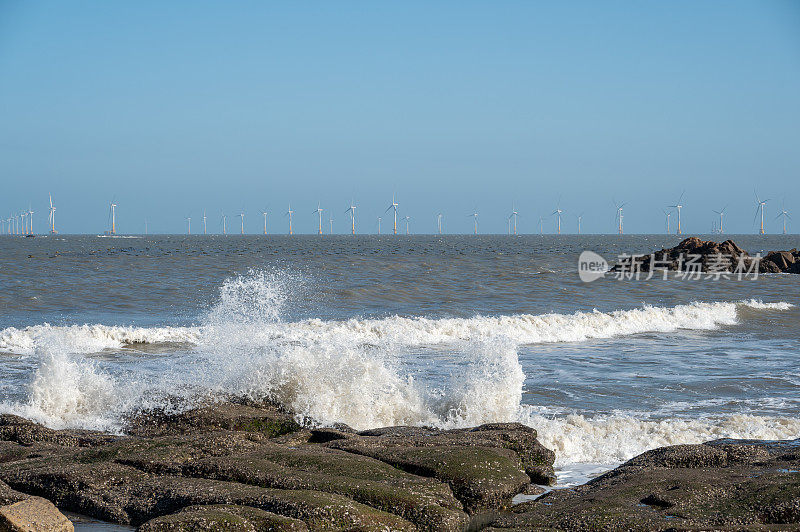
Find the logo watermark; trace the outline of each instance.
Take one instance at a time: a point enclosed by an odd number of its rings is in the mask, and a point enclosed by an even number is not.
[[[607,276],[619,280],[648,280],[658,276],[665,280],[673,273],[671,277],[682,280],[757,279],[759,274],[759,265],[762,258],[760,253],[754,256],[742,255],[728,255],[719,253],[706,255],[690,253],[681,253],[676,256],[663,255],[659,259],[656,254],[648,255],[619,254],[614,266],[610,268],[607,260],[596,252],[585,250],[580,255],[578,261],[578,273],[581,281],[588,283]]]

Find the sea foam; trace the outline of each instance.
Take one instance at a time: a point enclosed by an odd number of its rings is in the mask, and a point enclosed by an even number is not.
[[[36,361],[26,401],[0,404],[0,411],[20,414],[57,428],[72,427],[120,431],[123,417],[136,409],[194,404],[195,399],[234,394],[276,400],[303,416],[322,424],[344,422],[357,429],[404,424],[461,427],[487,422],[521,421],[540,430],[544,444],[555,449],[561,462],[618,462],[648,448],[673,443],[689,443],[723,436],[794,437],[800,432],[800,421],[762,417],[651,421],[627,417],[547,416],[521,404],[525,376],[517,355],[520,346],[685,330],[709,330],[738,323],[740,309],[777,312],[792,307],[788,303],[736,302],[700,302],[670,307],[645,306],[627,310],[435,319],[397,316],[375,319],[281,321],[298,279],[279,272],[254,272],[225,281],[218,300],[197,326],[144,328],[95,325],[52,326],[48,324],[0,331],[0,352],[25,355]],[[136,344],[185,343],[185,348],[166,356],[104,370],[93,354]],[[409,371],[408,362],[422,350],[447,359],[454,370],[433,383],[421,381],[419,371]]]

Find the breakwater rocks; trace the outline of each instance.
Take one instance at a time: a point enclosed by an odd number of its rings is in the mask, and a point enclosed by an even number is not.
[[[664,249],[648,255],[631,256],[623,258],[609,270],[613,273],[632,275],[643,272],[651,273],[657,270],[712,273],[733,273],[745,275],[753,275],[759,273],[791,273],[800,274],[800,252],[796,249],[788,251],[771,251],[760,257],[751,256],[730,239],[720,243],[712,241],[704,241],[696,237],[689,237],[673,248]]]
[[[471,429],[445,431],[425,428],[395,427],[357,433],[345,426],[325,429],[304,429],[289,415],[270,405],[219,403],[176,415],[153,413],[131,418],[127,436],[113,436],[83,431],[55,431],[9,414],[0,418],[0,488],[47,499],[60,508],[115,523],[138,525],[142,531],[206,530],[465,530],[476,516],[510,506],[512,496],[531,489],[531,482],[552,483],[554,454],[537,442],[535,430],[516,423],[485,425]]]
[[[800,529],[800,439],[787,442],[774,442],[735,440],[720,440],[698,445],[680,445],[649,451],[584,485],[571,489],[552,491],[534,501],[522,504],[491,523],[491,530],[794,530]]]
[[[197,530],[297,531],[312,530],[526,530],[795,529],[800,527],[800,442],[723,441],[658,449],[643,454],[583,486],[552,491],[535,500],[512,507],[511,498],[516,494],[541,492],[537,484],[552,484],[554,453],[539,444],[535,430],[516,423],[489,424],[470,429],[450,430],[410,427],[393,427],[357,432],[346,426],[306,429],[278,407],[262,404],[231,402],[210,405],[175,415],[153,412],[130,418],[126,436],[72,430],[54,431],[13,415],[0,415],[0,530],[72,530],[56,507],[116,523],[135,525],[142,532]],[[51,524],[39,528],[30,521],[39,514]],[[17,520],[13,529],[6,516]]]

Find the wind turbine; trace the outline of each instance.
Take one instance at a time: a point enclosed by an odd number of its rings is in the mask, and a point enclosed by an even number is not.
[[[627,203],[623,203],[619,205],[614,202],[616,209],[615,221],[619,222],[618,223],[618,234],[621,235],[623,234],[623,208]]]
[[[788,212],[784,207],[782,203],[782,209],[781,211],[775,219],[783,217],[783,235],[787,234],[786,227],[786,222],[787,218],[791,221],[791,217]]]
[[[477,217],[478,219],[478,214],[479,213],[475,212],[471,215],[473,217],[474,225],[474,234],[477,235],[478,233],[478,222]]]
[[[409,235],[409,226],[410,216],[405,216],[406,226],[406,234]]]
[[[563,211],[560,208],[560,199],[556,209],[551,215],[556,215],[557,217],[557,234],[561,235],[561,215]]]
[[[222,229],[222,234],[225,235],[227,234],[226,229],[226,224],[227,218],[223,211],[221,215]]]
[[[437,214],[437,218],[438,234],[441,235],[442,233],[442,216],[444,216],[440,213]]]
[[[761,215],[761,219],[760,234],[765,234],[764,227],[764,207],[766,203],[771,200],[767,199],[762,201],[756,192],[755,194],[757,202],[757,209],[754,218],[754,222],[760,211]]]
[[[669,211],[662,209],[662,211],[665,215],[666,219],[666,234],[670,234],[671,233],[670,228],[670,223],[671,211]]]
[[[581,213],[581,214],[577,216],[577,234],[581,235],[581,225],[583,213]]]
[[[350,206],[347,210],[346,208],[345,214],[349,213],[351,217],[352,227],[352,235],[355,235],[355,211],[356,207],[353,205],[353,201],[351,200]]]
[[[208,234],[207,233],[207,221],[206,212],[204,209],[203,213],[203,217],[204,235]]]
[[[543,218],[541,215],[539,218],[539,223],[540,235],[543,235]]]
[[[378,227],[378,229],[377,234],[380,235],[381,233],[381,217],[377,217]]]
[[[33,234],[32,220],[33,218],[34,211],[31,210],[31,206],[29,205],[28,213],[29,219],[29,234]]]
[[[52,199],[52,195],[50,193],[49,196],[50,207],[49,212],[50,234],[56,234],[54,218],[56,209],[53,205]]]
[[[187,235],[191,235],[191,217],[187,217]]]
[[[288,217],[289,227],[289,235],[293,235],[292,224],[292,216],[294,212],[291,208],[290,204],[289,203],[288,209],[285,215],[286,216]]]
[[[396,236],[397,232],[397,208],[399,204],[395,201],[395,197],[393,193],[393,195],[392,202],[385,212],[387,212],[392,209],[394,209],[394,233]]]
[[[314,211],[311,212],[315,212],[318,214],[319,220],[318,234],[320,235],[324,234],[322,232],[322,215],[323,209],[321,209],[321,207],[319,203],[318,204],[318,208]]]
[[[331,216],[329,219],[329,234],[333,235],[333,219]]]
[[[262,214],[264,218],[264,233],[266,236],[267,232],[267,217],[268,213],[266,209],[262,213]]]
[[[513,204],[512,205],[512,211],[509,218],[513,218],[513,233],[516,237],[517,233],[517,221],[518,213],[515,208]]]
[[[115,221],[115,210],[117,206],[117,203],[116,205],[113,201],[111,202],[110,203],[110,209],[109,213],[111,221],[111,229],[109,234],[114,235],[116,234]]]
[[[241,224],[241,235],[244,235],[244,213],[242,212],[240,212]]]
[[[727,205],[720,211],[712,210],[714,212],[718,214],[720,218],[719,225],[719,233],[722,234],[724,233],[723,226],[723,218]]]
[[[678,217],[677,234],[680,235],[682,234],[681,221],[681,210],[683,206],[681,203],[682,198],[685,193],[685,189],[681,194],[678,201],[673,205],[668,206],[677,210]]]

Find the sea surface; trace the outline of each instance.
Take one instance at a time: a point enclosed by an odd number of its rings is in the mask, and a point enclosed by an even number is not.
[[[542,443],[556,451],[560,486],[578,483],[652,447],[722,438],[790,439],[800,437],[800,275],[763,275],[755,279],[682,279],[619,280],[611,276],[586,284],[577,275],[579,252],[591,249],[613,262],[619,254],[645,253],[679,243],[677,235],[573,236],[148,236],[110,237],[54,235],[31,238],[0,236],[0,412],[17,414],[51,426],[121,431],[126,414],[149,408],[184,409],[203,401],[234,395],[275,399],[319,424],[346,423],[358,429],[404,424],[462,427],[488,422],[519,421],[538,429]],[[799,247],[800,236],[729,236],[750,253]]]

